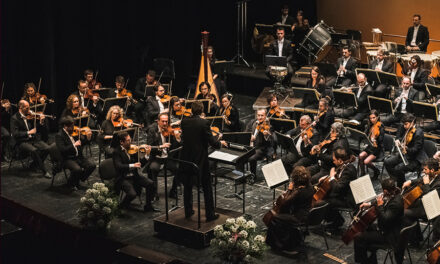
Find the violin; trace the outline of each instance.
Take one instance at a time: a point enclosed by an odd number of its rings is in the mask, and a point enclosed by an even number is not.
[[[135,154],[139,152],[142,153],[146,153],[147,147],[147,145],[142,145],[138,146],[138,145],[131,144],[130,147],[131,148],[127,151],[129,155],[131,155]]]
[[[325,139],[317,145],[313,146],[310,152],[311,155],[315,155],[320,153],[323,147],[331,143],[335,140],[337,139],[337,134],[336,132],[332,132],[330,133],[330,137],[329,139]]]
[[[41,112],[36,112],[36,113],[31,111],[30,110],[26,116],[26,119],[29,120],[35,119],[40,120],[40,119],[43,115],[46,118],[53,119],[57,118],[53,115],[46,115]]]
[[[72,113],[75,115],[80,115],[81,113],[81,116],[83,112],[86,112],[86,116],[88,114],[90,114],[90,112],[88,108],[86,107],[79,106],[81,107],[74,108],[72,109]]]
[[[132,93],[127,90],[128,89],[122,88],[124,89],[118,90],[117,96],[118,98],[125,97],[132,97]]]
[[[135,123],[134,123],[132,119],[123,119],[121,116],[120,118],[116,120],[112,120],[112,123],[115,128],[119,128],[126,127],[124,128],[130,127],[134,125],[140,125]]]
[[[167,95],[163,95],[163,96],[160,100],[161,103],[166,103],[170,101],[171,97],[172,96]]]
[[[165,129],[161,129],[163,130],[161,132],[164,137],[175,136],[175,131],[177,131],[181,133],[181,128],[179,127],[171,128],[173,127],[169,126]]]
[[[93,132],[101,132],[101,130],[99,130],[89,129],[91,128],[87,126],[79,128],[78,126],[74,126],[74,127],[73,131],[71,135],[72,137],[76,137],[80,135],[85,136],[86,136],[92,133]]]
[[[10,103],[9,99],[1,99],[1,105],[3,108],[7,108],[7,105],[12,106],[18,107],[17,104],[14,104]]]
[[[288,118],[289,117],[285,114],[284,110],[282,110],[279,106],[275,106],[277,107],[274,107],[269,110],[269,114],[271,117],[275,115],[277,117],[284,117]]]
[[[52,103],[55,101],[52,99],[48,99],[46,95],[38,93],[37,93],[33,95],[28,97],[28,100],[30,104],[45,103]]]
[[[373,145],[373,146],[377,148],[378,146],[376,141],[380,134],[381,121],[377,121],[374,125],[370,127],[370,133],[369,138],[370,138]]]
[[[213,136],[217,136],[221,134],[220,131],[221,130],[217,127],[213,126],[212,125],[211,130]]]
[[[257,125],[257,128],[256,126],[257,131],[261,132],[262,134],[265,131],[269,131],[270,129],[270,125],[265,119],[265,121]]]
[[[314,120],[317,121],[325,114],[326,114],[327,110],[325,110],[321,112],[317,112],[319,113],[315,116]]]
[[[188,117],[190,117],[192,114],[192,110],[190,109],[186,109],[185,107],[181,106],[181,108],[177,111],[175,111],[175,115],[178,116],[183,116],[181,115]]]
[[[101,83],[96,81],[96,79],[93,79],[91,82],[87,82],[87,85],[88,89],[93,90],[94,90],[97,85],[98,87],[98,89],[102,87],[102,84]]]
[[[86,89],[86,91],[84,97],[86,99],[91,99],[95,96],[99,98],[99,94],[97,93],[93,93],[93,89]]]
[[[223,112],[226,117],[229,118],[230,114],[231,114],[232,106],[230,105],[223,111],[225,112]]]
[[[408,145],[412,140],[415,132],[416,132],[416,128],[414,125],[413,127],[409,129],[405,137],[405,142],[406,144],[404,145]]]

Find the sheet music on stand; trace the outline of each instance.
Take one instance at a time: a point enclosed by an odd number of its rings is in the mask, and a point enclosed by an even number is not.
[[[422,197],[422,201],[426,215],[428,219],[429,220],[433,219],[439,215],[440,215],[440,199],[437,190],[434,190],[426,194]]]
[[[372,199],[376,197],[376,194],[372,183],[369,175],[368,174],[366,175],[361,177],[357,179],[350,182],[350,187],[356,204],[359,204]]]
[[[357,139],[360,142],[367,142],[371,147],[373,144],[368,136],[363,132],[357,129],[350,127],[346,127],[351,134],[350,137]]]
[[[355,69],[356,73],[356,77],[359,73],[363,73],[367,79],[370,84],[371,82],[371,86],[375,86],[375,85],[380,83],[379,77],[378,75],[378,71],[371,69],[357,68]]]
[[[263,166],[262,169],[263,174],[267,184],[269,188],[273,188],[285,183],[289,181],[289,178],[282,162],[280,158],[278,160]]]
[[[391,100],[373,96],[368,95],[370,96],[367,97],[368,101],[369,108],[370,110],[374,109],[378,111],[380,115],[381,114],[390,114],[394,115],[394,113],[393,104]]]
[[[225,161],[230,162],[231,162],[238,158],[238,157],[239,156],[228,153],[216,150],[217,151],[212,152],[209,156],[209,158],[211,158]]]
[[[437,105],[435,104],[424,103],[424,102],[413,101],[413,110],[414,114],[416,117],[420,117],[424,119],[429,119],[439,121],[439,117],[438,112]]]
[[[377,73],[379,80],[379,81],[381,84],[385,84],[389,86],[399,87],[399,80],[396,74],[380,71],[377,72]]]

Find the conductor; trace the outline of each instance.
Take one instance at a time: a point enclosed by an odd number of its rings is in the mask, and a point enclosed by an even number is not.
[[[220,141],[215,137],[212,134],[209,121],[201,118],[200,116],[203,112],[204,105],[200,102],[194,102],[192,105],[192,117],[182,120],[181,124],[183,147],[180,154],[182,160],[194,163],[199,167],[202,187],[204,196],[206,219],[207,222],[217,219],[219,215],[215,214],[212,187],[211,183],[212,179],[209,169],[208,154],[208,144],[215,148],[219,148],[222,146],[228,146],[224,140]],[[182,164],[180,167],[182,179],[184,186],[184,199],[185,217],[190,218],[194,213],[193,206],[193,185],[197,176],[191,168]]]

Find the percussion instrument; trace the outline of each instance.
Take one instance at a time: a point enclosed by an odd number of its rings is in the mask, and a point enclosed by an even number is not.
[[[366,52],[367,56],[367,61],[369,65],[374,59],[375,61],[377,54],[377,50],[367,50]]]
[[[318,54],[331,42],[331,29],[321,21],[320,23],[313,27],[308,33],[304,39],[299,45],[297,52],[301,55],[306,58],[311,58],[311,64],[318,58]]]
[[[423,68],[428,70],[431,71],[437,61],[438,57],[435,55],[419,53],[408,53],[410,54],[405,54],[401,56],[402,62],[403,60],[404,65],[409,65],[409,63],[411,59],[412,56],[417,55],[420,57],[423,62],[422,66]]]
[[[283,77],[287,75],[288,74],[288,70],[287,67],[277,66],[269,66],[270,74],[271,76],[276,77]]]
[[[434,64],[436,65],[438,73],[440,73],[440,50],[436,51],[434,51],[433,50],[432,55],[438,57],[435,59],[435,63]]]

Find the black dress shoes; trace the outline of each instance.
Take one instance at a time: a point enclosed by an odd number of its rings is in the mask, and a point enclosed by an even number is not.
[[[185,210],[185,218],[189,218],[196,213],[195,212],[194,210],[191,210],[191,212],[186,212]]]
[[[151,205],[145,205],[144,208],[144,212],[160,212],[160,210],[156,208]]]
[[[206,221],[206,222],[210,222],[215,220],[219,218],[219,214],[215,214],[211,216],[207,216]]]

